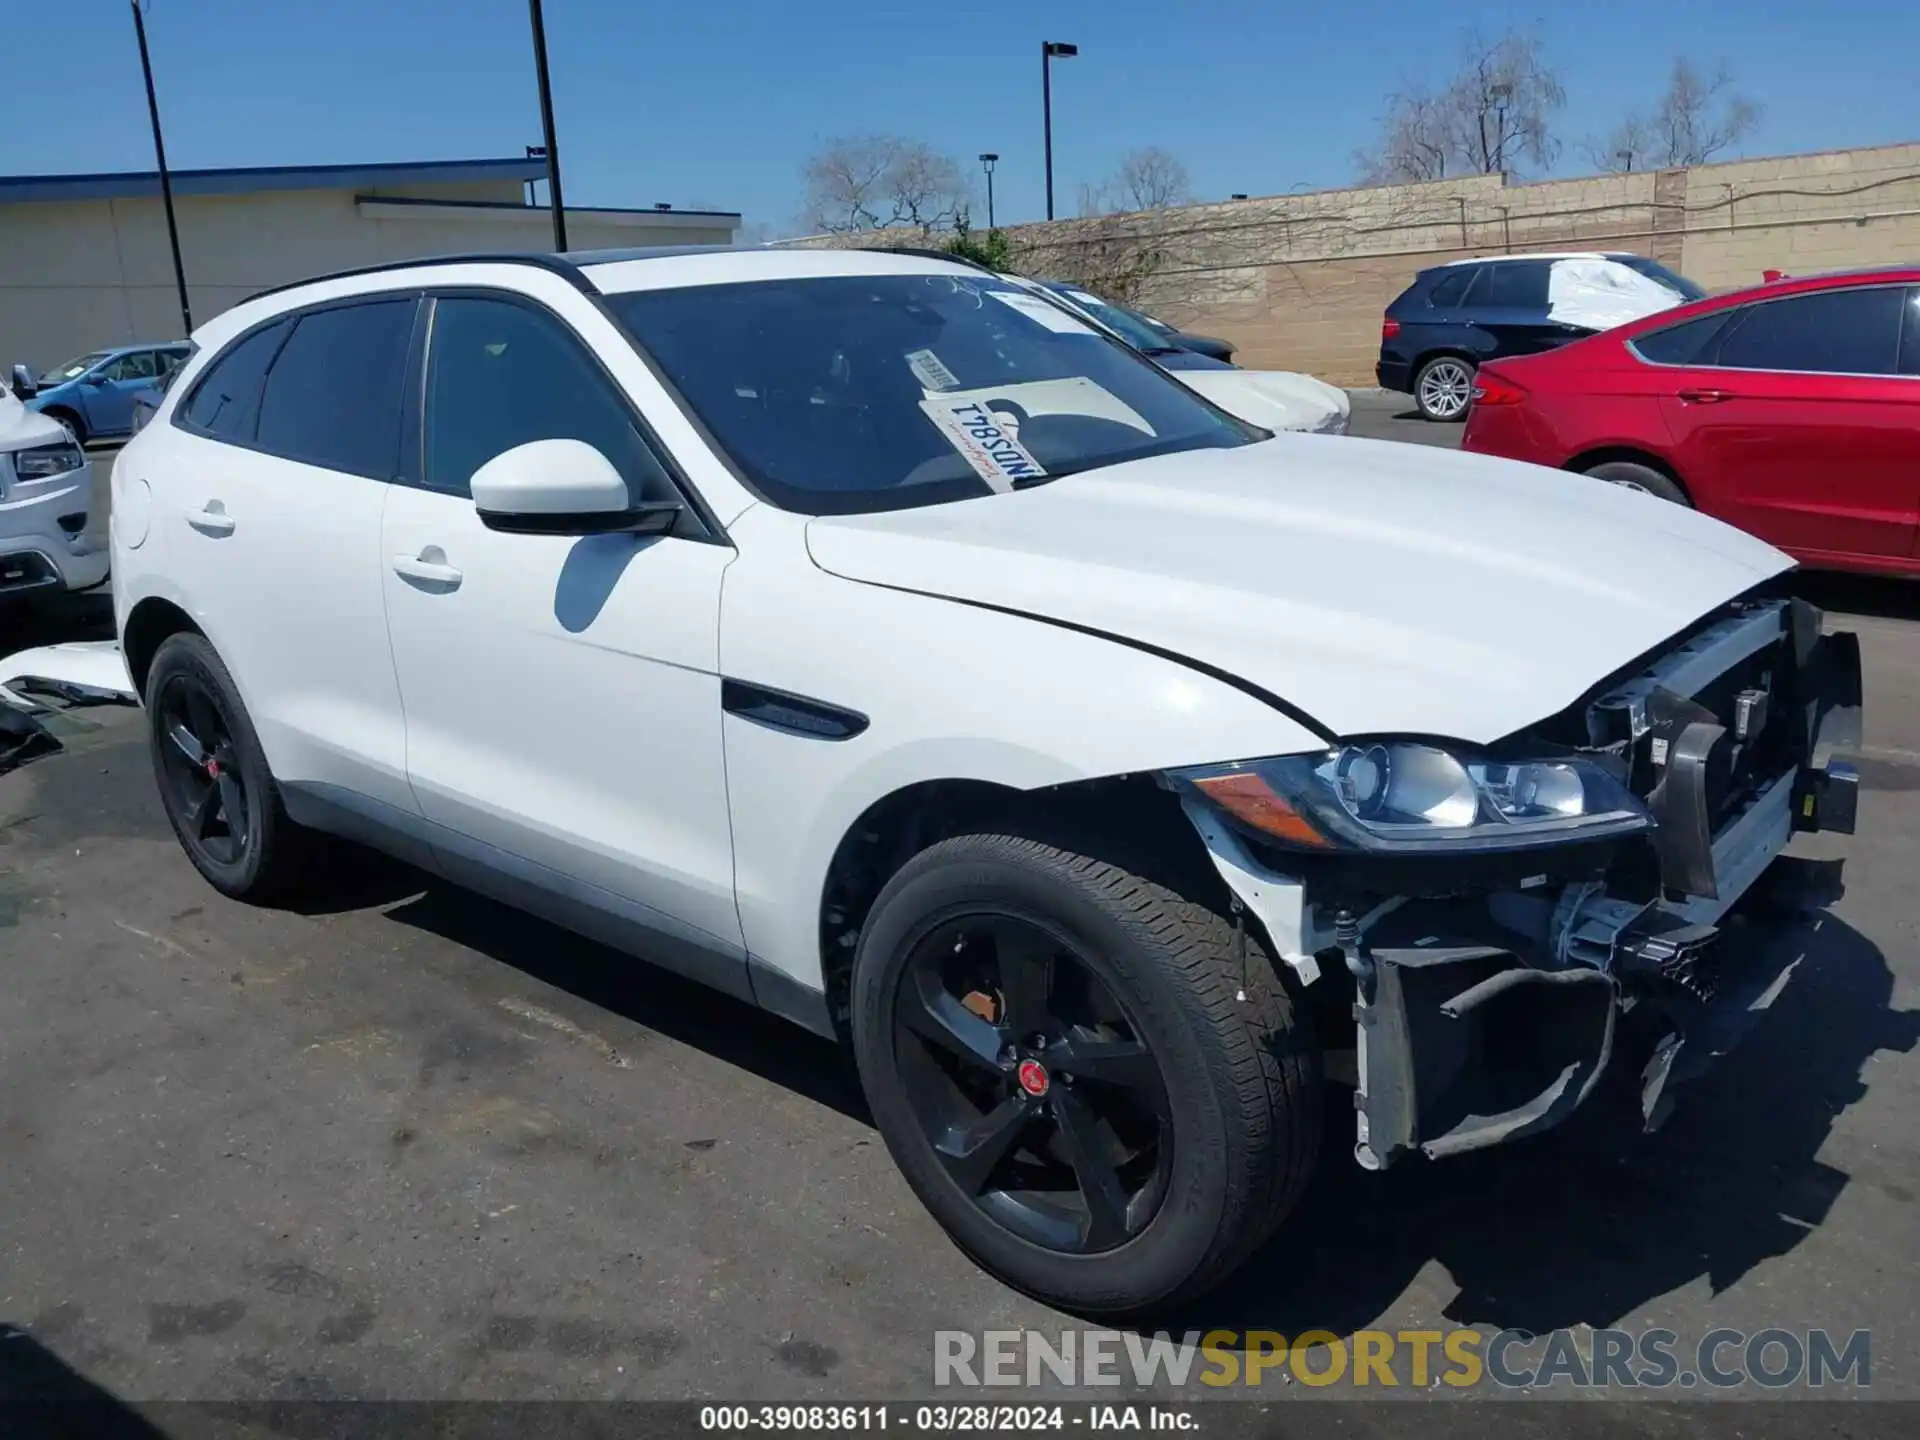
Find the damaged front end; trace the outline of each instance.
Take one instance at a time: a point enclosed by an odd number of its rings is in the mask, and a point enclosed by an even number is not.
[[[1794,831],[1853,831],[1857,777],[1831,754],[1861,743],[1860,656],[1855,636],[1822,633],[1820,614],[1802,601],[1778,598],[1736,602],[1570,711],[1501,744],[1481,749],[1389,739],[1346,744],[1324,755],[1199,768],[1168,776],[1222,876],[1302,982],[1351,998],[1357,1160],[1377,1170],[1414,1151],[1438,1159],[1557,1126],[1587,1099],[1614,1057],[1620,1017],[1634,1009],[1658,1020],[1660,1037],[1642,1080],[1643,1117],[1651,1130],[1670,1113],[1673,1089],[1730,1048],[1783,989],[1795,961],[1742,931],[1762,904],[1823,905],[1834,897],[1838,870],[1780,858]]]

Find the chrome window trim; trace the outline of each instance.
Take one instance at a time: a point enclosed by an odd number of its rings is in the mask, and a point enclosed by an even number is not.
[[[1715,364],[1660,362],[1645,356],[1637,347],[1638,336],[1625,342],[1626,351],[1639,363],[1650,368],[1695,370],[1737,375],[1745,374],[1824,376],[1844,378],[1883,379],[1912,382],[1920,380],[1920,375],[1909,375],[1898,371],[1876,372],[1853,372],[1722,366]],[[1878,282],[1869,284],[1825,287],[1757,299],[1685,319],[1672,326],[1664,326],[1645,333],[1650,336],[1716,315],[1754,308],[1836,291],[1900,289],[1913,292],[1913,303],[1920,304],[1920,280]],[[1898,363],[1901,350],[1898,335],[1894,359]]]

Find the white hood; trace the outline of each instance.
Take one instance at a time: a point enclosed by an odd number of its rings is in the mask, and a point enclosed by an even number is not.
[[[1583,477],[1534,466],[1389,442],[1288,435],[1237,450],[1192,452],[1139,461],[978,500],[866,516],[820,517],[808,522],[809,551],[822,569],[845,578],[987,604],[1140,641],[1240,677],[1297,706],[1336,734],[1421,733],[1486,744],[1549,716],[1713,608],[1793,564],[1775,548],[1684,507]]]
[[[1348,415],[1351,402],[1346,392],[1302,373],[1225,369],[1176,371],[1176,378],[1239,418],[1273,430],[1319,430]]]
[[[5,385],[0,385],[0,452],[8,452],[33,446],[57,443],[69,438],[66,430],[59,422],[30,409],[21,403]]]

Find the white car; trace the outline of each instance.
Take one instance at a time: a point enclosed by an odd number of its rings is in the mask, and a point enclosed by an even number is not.
[[[109,549],[89,526],[94,474],[83,448],[60,422],[27,409],[4,383],[0,383],[0,603],[96,587],[108,578]]]
[[[197,331],[195,356],[114,470],[117,620],[167,811],[192,863],[224,894],[263,900],[325,873],[309,846],[318,832],[355,837],[852,1044],[878,1126],[910,1185],[961,1246],[1016,1287],[1088,1313],[1149,1310],[1204,1291],[1274,1231],[1315,1165],[1326,1080],[1356,1087],[1359,1163],[1457,1152],[1558,1124],[1608,1064],[1623,1003],[1667,1018],[1650,1119],[1696,1027],[1748,1005],[1762,958],[1715,944],[1717,924],[1799,829],[1852,827],[1853,777],[1812,757],[1858,723],[1858,648],[1784,593],[1785,555],[1699,514],[1577,476],[1390,443],[1264,432],[1219,410],[1069,310],[968,266],[895,253],[755,251],[423,261],[312,281],[248,300]]]
[[[1109,303],[1076,286],[1057,282],[1039,282],[1013,276],[1003,276],[1047,297],[1060,301],[1172,372],[1182,382],[1239,418],[1269,429],[1334,434],[1348,434],[1352,400],[1346,391],[1299,372],[1246,369],[1169,344],[1170,335],[1154,329],[1164,323]]]

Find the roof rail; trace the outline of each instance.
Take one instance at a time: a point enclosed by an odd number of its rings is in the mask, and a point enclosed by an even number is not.
[[[559,275],[587,294],[594,295],[599,293],[575,262],[560,255],[547,252],[477,252],[471,253],[419,257],[345,269],[312,276],[265,288],[247,297],[247,302],[302,287],[329,281],[439,265],[485,263],[526,265]]]

